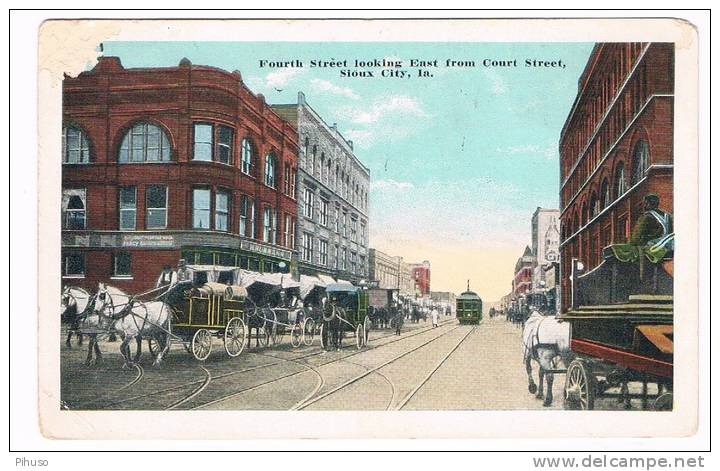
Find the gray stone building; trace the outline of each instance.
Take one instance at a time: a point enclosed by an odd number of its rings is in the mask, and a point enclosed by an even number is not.
[[[374,248],[369,248],[369,280],[375,282],[379,288],[394,289],[398,289],[400,294],[410,297],[415,296],[415,285],[410,265],[404,261],[402,257],[389,255]]]
[[[300,147],[297,182],[298,218],[295,237],[299,272],[308,275],[325,274],[341,279],[357,282],[368,279],[368,236],[369,232],[368,209],[370,178],[369,169],[355,156],[352,142],[345,139],[338,131],[336,124],[328,125],[306,101],[301,91],[298,95],[298,103],[273,105],[273,110],[298,130],[298,140]]]

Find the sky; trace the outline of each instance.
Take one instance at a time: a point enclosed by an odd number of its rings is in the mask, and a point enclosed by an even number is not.
[[[370,170],[370,246],[412,262],[430,260],[432,267],[432,291],[462,292],[470,279],[471,288],[488,301],[495,301],[510,291],[515,262],[530,242],[531,216],[537,207],[557,208],[559,203],[559,134],[577,93],[577,83],[594,44],[590,43],[406,43],[190,42],[104,42],[103,55],[119,57],[125,67],[175,67],[184,56],[196,65],[210,65],[230,71],[239,70],[245,83],[254,93],[263,93],[270,104],[297,102],[297,92],[303,91],[307,101],[329,124],[336,123],[341,134],[353,142],[356,155]],[[355,67],[354,61],[383,61],[403,61],[401,69],[382,67]],[[525,60],[562,61],[564,67],[524,67]],[[347,61],[347,67],[311,67],[310,61]],[[342,77],[341,71],[373,70],[374,77]],[[484,66],[483,60],[516,61],[517,66]],[[385,69],[407,71],[406,77],[383,77],[379,74]],[[474,67],[447,67],[447,60],[474,61]],[[410,60],[437,61],[437,67],[411,67]],[[285,63],[300,59],[304,67],[270,67],[267,63]],[[418,77],[417,68],[427,70],[432,76]]]

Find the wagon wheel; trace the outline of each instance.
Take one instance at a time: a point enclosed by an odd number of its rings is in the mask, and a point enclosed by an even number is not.
[[[304,335],[303,328],[298,324],[294,324],[291,331],[291,345],[295,348],[299,347],[303,342],[303,333]]]
[[[585,362],[578,360],[573,360],[570,364],[566,372],[565,393],[565,409],[593,410],[595,397],[595,378],[589,370]]]
[[[154,335],[147,340],[149,350],[153,359],[157,358],[161,350],[160,344],[158,340]]]
[[[258,339],[262,347],[266,347],[269,345],[270,341],[271,334],[268,328],[269,327],[262,327],[262,332],[258,331],[257,332]]]
[[[192,355],[199,361],[203,361],[209,357],[212,349],[212,336],[209,330],[203,329],[199,329],[193,336],[191,344]]]
[[[284,335],[284,326],[279,326],[281,325],[273,324],[270,330],[270,334],[273,345],[279,345],[281,342]]]
[[[673,396],[672,392],[665,392],[655,399],[653,405],[653,409],[657,411],[672,411],[673,407]]]
[[[245,346],[246,326],[243,320],[237,317],[233,317],[227,324],[224,333],[224,346],[227,354],[231,357],[237,357],[243,350]]]
[[[305,345],[308,346],[312,345],[314,339],[316,327],[315,322],[312,318],[308,318],[303,321],[302,328],[302,340]]]
[[[356,338],[356,346],[359,351],[363,346],[364,344],[364,332],[365,330],[363,324],[358,324],[356,328],[355,334]]]

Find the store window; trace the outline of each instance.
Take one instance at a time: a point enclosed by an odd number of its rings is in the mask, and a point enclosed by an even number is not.
[[[84,253],[67,253],[63,255],[62,262],[62,275],[66,277],[84,277],[85,273],[85,257]]]
[[[265,185],[272,188],[276,188],[277,166],[277,158],[271,153],[266,155],[265,162],[265,170],[264,179]]]
[[[130,253],[126,252],[118,252],[113,254],[113,277],[132,277],[132,272],[131,268],[132,262],[132,257]]]
[[[254,148],[249,138],[244,138],[241,144],[241,171],[246,174],[251,175],[254,162]]]

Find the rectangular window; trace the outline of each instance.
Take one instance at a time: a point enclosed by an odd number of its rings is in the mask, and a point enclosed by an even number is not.
[[[272,215],[273,211],[269,208],[265,208],[263,211],[263,242],[272,243],[272,231],[273,233],[272,224]]]
[[[333,266],[334,270],[339,268],[339,264],[340,254],[339,246],[336,244],[334,247],[334,251],[333,255],[334,261]]]
[[[218,128],[216,156],[217,161],[226,164],[232,164],[233,147],[234,137],[234,130],[228,126],[219,125]]]
[[[212,160],[213,139],[213,128],[211,124],[203,123],[194,123],[194,147],[193,160],[210,161]]]
[[[328,243],[326,240],[320,239],[319,242],[319,264],[323,266],[327,266],[328,258]]]
[[[296,187],[297,173],[295,169],[291,169],[290,180],[290,195],[293,199],[294,198],[296,197]]]
[[[217,191],[215,197],[215,230],[227,231],[229,226],[229,199],[230,201],[229,193],[225,191]]]
[[[271,243],[275,245],[277,244],[277,211],[273,209],[271,212],[272,216],[271,223]]]
[[[211,193],[210,189],[198,188],[193,189],[193,229],[210,229],[210,213]]]
[[[63,229],[80,230],[86,228],[86,189],[67,189],[63,190],[62,203],[62,221]]]
[[[247,236],[247,226],[249,199],[247,195],[241,195],[240,204],[239,234],[242,236]]]
[[[350,271],[351,273],[355,273],[356,271],[356,253],[354,252],[350,252]]]
[[[249,215],[250,223],[250,231],[249,238],[256,238],[256,207],[254,199],[249,199],[250,211],[250,217]]]
[[[132,277],[131,264],[132,258],[130,253],[126,252],[119,252],[113,254],[113,277]]]
[[[348,230],[347,217],[347,213],[343,211],[342,218],[342,233],[343,237],[347,237],[347,232],[348,234],[347,228]]]
[[[361,222],[360,227],[360,237],[361,237],[360,241],[362,245],[367,245],[367,237],[366,226],[365,222]]]
[[[302,260],[308,262],[312,262],[313,254],[313,238],[311,234],[307,233],[303,233],[302,248]]]
[[[62,264],[62,275],[68,277],[84,277],[85,273],[85,258],[84,253],[68,253],[63,255]]]
[[[289,233],[291,226],[291,216],[287,214],[286,213],[284,220],[283,246],[284,245],[286,247],[290,247],[289,243],[290,241],[290,231]]]
[[[342,270],[346,270],[347,268],[347,249],[348,248],[344,247],[342,249],[341,266]]]
[[[360,275],[365,275],[366,269],[365,271],[366,261],[365,256],[361,255],[359,257],[359,264],[358,271]]]
[[[151,185],[146,188],[146,229],[165,229],[167,226],[167,187],[163,185]]]
[[[324,226],[328,226],[328,201],[322,198],[320,200],[320,224]]]
[[[295,249],[295,238],[296,224],[296,220],[293,216],[293,218],[291,218],[290,241],[289,248]]]
[[[351,220],[351,239],[353,242],[357,242],[357,219],[353,218]]]
[[[335,224],[334,222],[335,228],[335,232],[339,234],[340,232],[340,210],[339,206],[336,206],[334,215],[335,219]]]
[[[136,230],[136,186],[127,186],[125,187],[120,187],[119,192],[119,230]]]
[[[216,264],[220,266],[235,266],[235,255],[231,253],[224,252],[220,252],[215,254]],[[218,282],[222,282],[227,281],[219,279]]]
[[[313,220],[314,210],[314,193],[309,189],[305,189],[305,201],[303,215]]]

